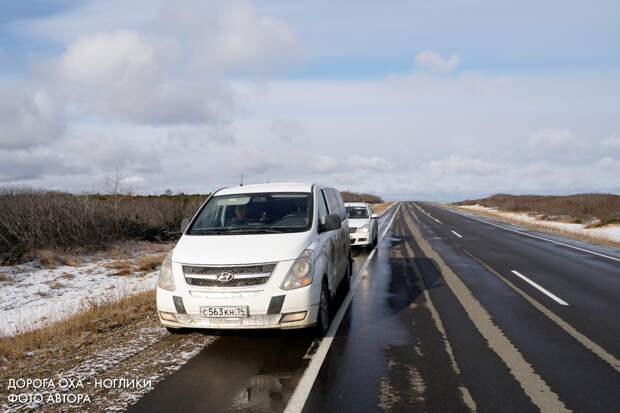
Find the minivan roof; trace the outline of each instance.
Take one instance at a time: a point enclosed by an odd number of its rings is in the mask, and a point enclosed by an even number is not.
[[[266,183],[264,184],[255,184],[230,187],[218,191],[216,195],[226,195],[252,193],[273,192],[311,192],[313,184],[309,183]]]
[[[360,202],[345,202],[345,206],[353,206],[351,207],[366,206],[367,204],[368,203]]]

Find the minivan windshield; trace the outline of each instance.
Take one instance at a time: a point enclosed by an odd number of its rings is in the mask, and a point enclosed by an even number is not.
[[[348,219],[367,219],[369,216],[366,207],[346,207],[347,215]]]
[[[219,196],[212,196],[201,210],[188,231],[188,235],[226,235],[301,232],[309,230],[312,224],[312,195],[308,193],[251,193]]]

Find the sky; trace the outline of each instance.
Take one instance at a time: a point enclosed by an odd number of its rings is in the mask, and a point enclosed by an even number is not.
[[[109,191],[114,181],[133,193],[207,193],[221,187],[246,183],[308,181],[329,184],[343,190],[374,193],[388,199],[454,201],[484,197],[495,193],[566,194],[585,192],[620,192],[620,4],[616,1],[513,1],[451,0],[306,2],[276,1],[173,1],[3,0],[0,16],[0,187],[22,186],[79,193]]]

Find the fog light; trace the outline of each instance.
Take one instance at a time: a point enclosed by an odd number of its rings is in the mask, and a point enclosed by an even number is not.
[[[285,314],[283,315],[280,321],[280,323],[286,323],[290,322],[301,321],[305,319],[307,314],[307,311],[302,311],[304,312],[300,312]]]
[[[175,314],[167,312],[160,311],[160,317],[164,320],[174,322],[178,322],[177,318],[176,318]]]

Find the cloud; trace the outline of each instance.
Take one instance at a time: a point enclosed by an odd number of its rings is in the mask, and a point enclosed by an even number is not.
[[[310,169],[315,172],[321,173],[325,173],[332,172],[339,168],[340,162],[336,159],[330,156],[324,155],[315,155],[310,162]]]
[[[447,157],[442,159],[426,162],[421,165],[421,169],[426,169],[434,176],[455,175],[462,174],[485,175],[495,173],[501,169],[501,166],[497,163],[464,155],[452,154]]]
[[[292,119],[277,119],[271,122],[270,128],[273,133],[281,140],[285,142],[290,143],[294,142],[296,138],[300,138],[304,135],[304,130],[300,122]]]
[[[451,72],[460,63],[460,59],[458,55],[453,54],[447,59],[441,57],[439,53],[429,50],[424,50],[416,55],[414,59],[415,64],[432,70],[440,72],[445,73]]]
[[[561,129],[557,130],[549,129],[543,129],[536,131],[529,136],[528,143],[531,149],[551,149],[555,150],[563,147],[572,146],[577,143],[575,137],[571,131],[567,129]]]
[[[120,183],[124,185],[137,185],[141,184],[145,182],[145,179],[141,176],[130,176],[125,178],[121,179]]]
[[[350,168],[361,169],[366,169],[381,170],[385,171],[393,168],[392,164],[381,157],[377,156],[367,157],[363,157],[359,155],[355,155],[348,158],[347,163]]]
[[[601,158],[596,162],[595,166],[598,168],[605,170],[615,169],[616,170],[620,170],[620,161],[617,160],[608,156],[606,156]]]
[[[613,134],[601,141],[601,146],[612,149],[620,149],[620,137],[619,137],[614,134]]]
[[[10,182],[14,183],[25,180],[44,178],[47,175],[66,175],[84,172],[84,169],[71,165],[64,159],[62,155],[51,150],[38,147],[27,150],[22,149],[12,150],[6,150],[0,149],[0,182]]]
[[[164,155],[158,141],[154,139],[146,139],[140,136],[136,136],[132,139],[128,139],[124,136],[77,134],[73,134],[60,141],[56,150],[60,153],[65,153],[71,156],[75,162],[94,171],[111,171],[119,167],[128,172],[156,172],[161,170],[161,162]]]
[[[0,84],[0,148],[26,148],[56,140],[63,132],[64,124],[56,104],[45,90],[30,91],[26,88],[21,90]]]
[[[54,65],[55,72],[51,80],[60,86],[66,97],[86,115],[102,116],[154,125],[177,124],[218,123],[233,109],[233,93],[222,83],[214,78],[180,79],[175,74],[175,44],[165,39],[128,30],[119,30],[80,37],[69,45],[64,53],[57,58]]]
[[[259,16],[252,2],[244,0],[235,0],[226,2],[212,1],[191,1],[183,7],[169,1],[162,9],[157,20],[164,33],[168,33],[179,39],[184,39],[189,46],[189,64],[202,71],[206,70],[220,72],[229,70],[246,72],[271,70],[287,66],[301,58],[303,48],[296,34],[284,20],[267,16]]]

